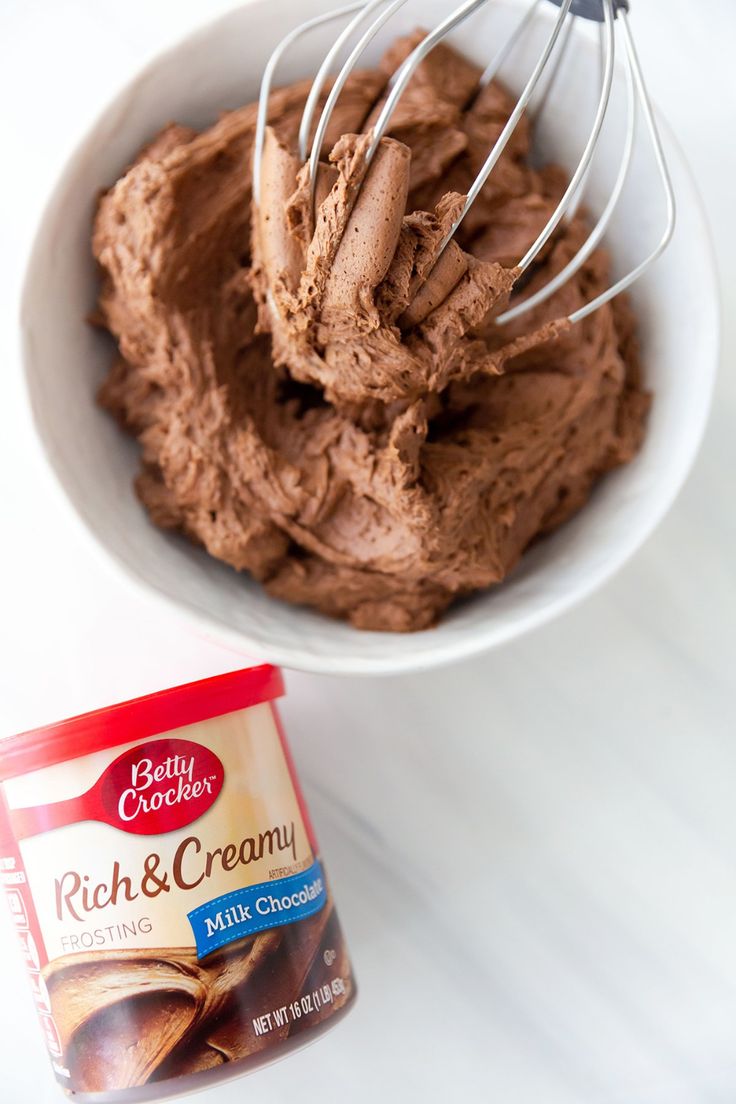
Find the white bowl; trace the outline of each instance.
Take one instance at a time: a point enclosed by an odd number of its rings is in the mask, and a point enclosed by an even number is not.
[[[335,0],[257,0],[209,25],[155,60],[117,96],[73,155],[47,206],[29,263],[22,305],[24,364],[37,430],[59,482],[90,534],[125,574],[146,592],[177,607],[203,633],[236,649],[293,667],[323,672],[373,674],[426,668],[497,646],[561,613],[609,578],[648,536],[672,502],[694,458],[707,415],[718,349],[718,295],[707,225],[685,162],[665,127],[664,139],[678,199],[678,226],[670,249],[636,286],[633,297],[640,321],[646,379],[655,396],[644,447],[634,462],[603,479],[588,505],[558,532],[531,549],[505,584],[457,605],[436,629],[408,635],[372,634],[269,598],[261,588],[175,535],[167,535],[151,524],[131,489],[139,450],[95,404],[95,393],[111,362],[112,344],[84,322],[96,297],[97,279],[88,243],[96,193],[115,179],[140,146],[170,119],[203,127],[221,110],[256,98],[262,67],[274,44],[295,21],[326,9]],[[584,144],[599,68],[594,43],[582,40],[557,87],[557,105],[545,115],[545,137],[558,158],[571,165]],[[655,238],[664,218],[662,194],[644,141],[635,159],[632,184],[623,196],[608,238],[618,272],[629,268]],[[495,0],[477,14],[452,38],[469,56],[484,64],[523,7]],[[619,165],[624,94],[618,86],[586,194],[591,207],[600,209]],[[287,81],[312,73],[335,32],[330,27],[313,32],[284,61],[278,80]],[[429,26],[449,11],[447,0],[423,0],[396,17],[366,56],[371,62],[390,38],[420,22]],[[542,26],[505,75],[510,84],[521,81],[543,32]]]

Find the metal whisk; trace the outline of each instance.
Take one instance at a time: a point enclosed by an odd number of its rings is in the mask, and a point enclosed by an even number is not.
[[[602,240],[627,178],[632,156],[638,110],[643,115],[664,192],[666,225],[656,246],[638,265],[600,294],[569,316],[570,323],[578,322],[633,284],[664,250],[672,237],[675,221],[675,199],[658,131],[629,24],[627,0],[534,0],[480,79],[480,87],[491,81],[544,4],[552,2],[560,9],[540,56],[519,97],[515,107],[468,192],[463,207],[440,247],[439,254],[449,243],[498,162],[545,73],[546,79],[536,111],[537,118],[548,96],[577,18],[595,21],[600,25],[601,85],[593,125],[583,151],[562,198],[540,234],[517,264],[521,274],[528,269],[563,219],[573,217],[595,152],[611,98],[617,38],[622,38],[626,63],[627,93],[627,124],[620,168],[603,211],[586,241],[565,267],[534,294],[513,305],[494,320],[499,324],[512,320],[550,297],[580,268]],[[285,51],[301,36],[325,23],[352,16],[327,53],[315,77],[303,113],[299,133],[299,156],[303,162],[308,160],[313,208],[321,148],[334,107],[349,77],[369,43],[407,0],[360,0],[305,21],[284,37],[272,54],[262,77],[253,162],[253,197],[257,207],[260,197],[260,175],[270,91],[276,68]],[[457,26],[492,0],[466,0],[421,41],[390,78],[386,100],[372,128],[366,160],[370,164],[402,94],[423,58]],[[334,64],[356,34],[361,34],[342,65],[326,99],[310,145],[309,139],[320,97]]]

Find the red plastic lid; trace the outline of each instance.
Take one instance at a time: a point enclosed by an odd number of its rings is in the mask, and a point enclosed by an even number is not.
[[[270,665],[262,665],[189,683],[103,708],[11,737],[0,740],[0,781],[134,740],[143,739],[211,718],[244,709],[283,695],[284,687],[280,669]]]

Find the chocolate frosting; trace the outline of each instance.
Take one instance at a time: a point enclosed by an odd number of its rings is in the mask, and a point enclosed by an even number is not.
[[[191,1074],[255,1057],[259,1052],[311,1027],[343,1007],[354,994],[354,982],[345,944],[331,899],[319,913],[298,922],[237,941],[200,962],[193,948],[182,947],[154,950],[127,950],[73,953],[49,964],[43,972],[74,1092],[96,1092],[133,1087]],[[304,996],[308,999],[306,1015],[286,1018],[266,1033],[258,1035],[253,1022],[274,1008],[285,1007]],[[341,985],[332,998],[317,1008],[309,995],[339,977]]]
[[[573,327],[562,320],[609,284],[608,256],[599,249],[553,298],[507,326],[495,325],[518,275],[515,265],[542,228],[566,186],[562,170],[529,166],[529,126],[521,124],[454,240],[436,263],[438,247],[513,104],[497,83],[478,90],[479,69],[444,44],[421,64],[367,170],[366,134],[382,103],[388,76],[421,36],[421,32],[395,43],[379,67],[350,78],[326,136],[313,212],[305,170],[295,158],[295,140],[308,83],[283,88],[272,96],[265,144],[260,208],[252,210],[251,171],[256,105],[230,112],[201,134],[175,124],[165,129],[100,201],[92,244],[102,272],[99,319],[117,338],[120,354],[101,391],[100,400],[140,442],[142,465],[137,491],[156,524],[181,531],[238,570],[246,570],[278,598],[310,605],[362,628],[403,631],[429,627],[454,598],[503,580],[532,540],[557,526],[582,506],[601,474],[631,459],[640,445],[649,399],[641,387],[633,319],[622,297]],[[534,291],[564,266],[589,233],[584,217],[574,217],[548,244],[518,294]]]

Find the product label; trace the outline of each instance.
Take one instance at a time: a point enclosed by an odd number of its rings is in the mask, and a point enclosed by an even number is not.
[[[6,781],[2,787],[7,839],[0,860],[7,895],[57,1074],[68,1089],[87,1092],[129,1088],[214,1067],[250,1056],[327,1017],[348,999],[353,986],[344,945],[289,761],[270,704],[262,704],[153,738],[98,752]],[[309,1011],[266,1030],[262,1019],[308,996]],[[332,999],[321,998],[313,995],[326,986]]]

